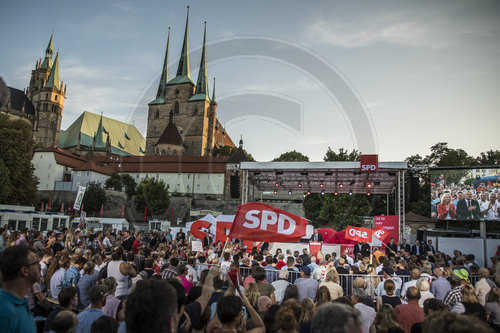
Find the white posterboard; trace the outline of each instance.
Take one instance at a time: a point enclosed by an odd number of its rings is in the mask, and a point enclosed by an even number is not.
[[[87,187],[79,186],[78,192],[74,203],[73,209],[76,210],[80,210],[86,188]]]
[[[192,247],[192,251],[203,252],[203,246],[201,241],[192,241],[191,243]]]

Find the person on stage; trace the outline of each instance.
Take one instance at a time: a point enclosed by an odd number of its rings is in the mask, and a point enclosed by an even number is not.
[[[310,239],[311,242],[315,242],[315,241],[319,242],[323,242],[324,241],[323,237],[320,233],[319,234],[317,229],[314,229],[314,232]]]

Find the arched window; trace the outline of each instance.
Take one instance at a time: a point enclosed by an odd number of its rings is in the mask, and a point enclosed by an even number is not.
[[[175,91],[175,92],[176,97],[179,93],[179,91],[177,88]]]
[[[195,108],[193,112],[193,115],[198,115],[198,108]]]
[[[166,154],[166,153],[165,149],[162,149],[161,154],[163,156],[167,155]]]
[[[177,150],[173,150],[173,156],[177,156]]]
[[[159,110],[157,109],[155,114],[155,118],[159,118]]]
[[[174,114],[179,114],[179,103],[177,102],[175,102],[174,107]]]

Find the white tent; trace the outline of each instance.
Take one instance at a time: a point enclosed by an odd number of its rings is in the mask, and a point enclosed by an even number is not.
[[[90,217],[86,217],[85,220],[87,229],[93,228],[95,230],[101,230],[105,228],[110,228],[116,230],[120,230],[124,228],[129,229],[129,222],[124,218],[112,218]],[[79,217],[72,220],[72,223],[77,225],[81,222]]]

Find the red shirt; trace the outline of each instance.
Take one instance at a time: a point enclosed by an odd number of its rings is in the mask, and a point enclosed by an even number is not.
[[[280,270],[282,267],[286,266],[286,263],[284,261],[280,260],[279,260],[276,266],[276,268]]]
[[[411,333],[411,328],[414,323],[420,322],[424,322],[424,316],[423,309],[418,305],[418,301],[411,301],[407,304],[397,305],[394,310],[396,314],[397,320],[401,325],[406,333]]]
[[[141,246],[141,244],[139,240],[137,239],[135,239],[134,243],[133,241],[132,249],[135,255],[136,254],[138,253],[138,250]]]

